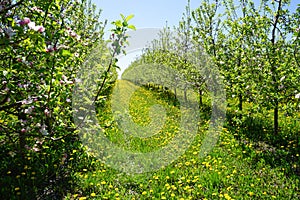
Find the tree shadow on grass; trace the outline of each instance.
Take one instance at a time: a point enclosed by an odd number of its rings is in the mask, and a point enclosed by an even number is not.
[[[273,126],[272,121],[263,116],[259,116],[243,115],[242,117],[235,113],[229,112],[227,114],[227,127],[232,133],[236,133],[235,136],[240,142],[244,151],[249,152],[244,155],[253,157],[252,162],[255,167],[258,162],[262,161],[268,165],[274,168],[279,168],[284,169],[286,175],[291,176],[295,175],[300,179],[300,169],[299,165],[300,159],[299,160],[300,148],[300,128],[297,123],[287,124],[281,124],[280,130],[278,135],[274,135],[273,130]],[[249,146],[250,140],[255,153],[249,149]],[[296,166],[295,163],[299,163]]]

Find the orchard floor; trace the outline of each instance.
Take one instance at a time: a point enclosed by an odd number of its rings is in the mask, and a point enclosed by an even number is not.
[[[270,121],[262,116],[257,116],[237,121],[234,112],[229,109],[227,113],[227,120],[220,132],[219,139],[215,147],[205,156],[198,156],[209,124],[209,109],[202,109],[200,128],[192,143],[183,155],[170,164],[156,171],[141,173],[126,173],[108,166],[100,160],[95,159],[91,168],[83,169],[75,174],[81,184],[73,192],[66,195],[65,199],[281,199],[300,199],[299,141],[296,126],[289,132],[281,131],[280,135],[273,137],[270,131]],[[135,86],[130,82],[118,80],[115,91],[128,91],[120,95],[126,95],[133,88],[137,89],[132,94],[131,98],[127,97],[121,98],[98,110],[98,117],[100,126],[105,127],[105,135],[115,144],[121,146],[126,150],[146,152],[160,148],[169,142],[179,129],[180,105],[170,93],[159,88],[152,87],[148,88]],[[138,138],[131,136],[126,137],[124,131],[119,128],[115,117],[110,110],[112,106],[120,110],[127,109],[133,121],[142,126],[148,126],[153,117],[164,118],[166,125],[161,127],[155,135],[149,138]],[[156,103],[165,107],[166,115],[162,116],[150,109]],[[128,103],[128,107],[119,106]]]

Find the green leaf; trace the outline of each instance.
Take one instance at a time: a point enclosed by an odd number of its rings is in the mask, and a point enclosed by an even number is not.
[[[128,28],[134,30],[136,30],[136,27],[133,25],[128,25]]]
[[[71,56],[72,55],[70,51],[64,49],[63,51],[62,49],[62,56]]]
[[[132,13],[131,15],[127,16],[125,20],[128,21],[134,17],[134,15]]]
[[[121,16],[123,20],[125,20],[125,16],[122,14],[119,15]]]
[[[118,27],[122,27],[122,22],[119,20],[118,20],[115,22],[113,23]]]

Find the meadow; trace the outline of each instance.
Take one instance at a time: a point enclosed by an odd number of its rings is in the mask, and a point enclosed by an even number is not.
[[[197,136],[185,153],[171,164],[157,171],[140,174],[127,174],[111,168],[97,160],[93,161],[93,170],[88,168],[76,173],[81,184],[76,193],[68,194],[67,199],[183,199],[299,199],[300,195],[299,186],[299,138],[295,136],[297,132],[289,132],[288,129],[276,138],[270,136],[272,132],[268,126],[268,117],[258,116],[254,119],[244,119],[239,122],[235,121],[233,115],[234,111],[229,110],[226,123],[222,130],[217,144],[207,156],[200,157],[199,153],[203,138],[208,127],[209,117],[203,118]],[[150,123],[149,110],[154,103],[162,105],[167,109],[166,124],[156,135],[148,138],[124,138],[124,132],[119,129],[113,118],[110,104],[102,107],[98,114],[100,124],[108,126],[105,133],[111,140],[122,146],[143,152],[149,151],[162,146],[176,134],[176,129],[178,125],[179,105],[174,106],[175,99],[171,92],[157,89],[153,87],[138,87],[130,99],[129,110],[134,122],[144,126]],[[133,84],[123,80],[118,80],[115,86],[124,91],[129,91]],[[202,109],[207,113],[200,116],[209,116],[209,109]],[[299,124],[294,122],[296,127],[292,130],[299,130]],[[210,107],[209,102],[204,101],[207,107]],[[294,119],[289,119],[291,124]]]

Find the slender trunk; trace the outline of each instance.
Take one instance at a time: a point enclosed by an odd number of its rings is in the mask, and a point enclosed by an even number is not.
[[[276,32],[277,26],[279,22],[280,13],[282,5],[282,0],[279,0],[276,14],[274,17],[274,21],[273,25],[271,42],[273,47],[272,52],[273,55],[271,56],[274,56],[276,42],[275,37],[276,39]],[[275,92],[277,95],[278,91],[278,83],[277,76],[278,78],[277,68],[275,62],[271,59],[273,58],[269,58],[271,62],[270,61],[271,67],[272,77],[274,84],[275,88]],[[279,119],[278,115],[279,109],[279,102],[277,97],[275,97],[274,114],[274,134],[277,135],[279,131],[278,128],[278,123]]]
[[[202,90],[200,88],[199,90],[199,105],[202,106],[203,104]]]
[[[242,111],[243,107],[243,98],[241,93],[239,93],[239,110]]]

